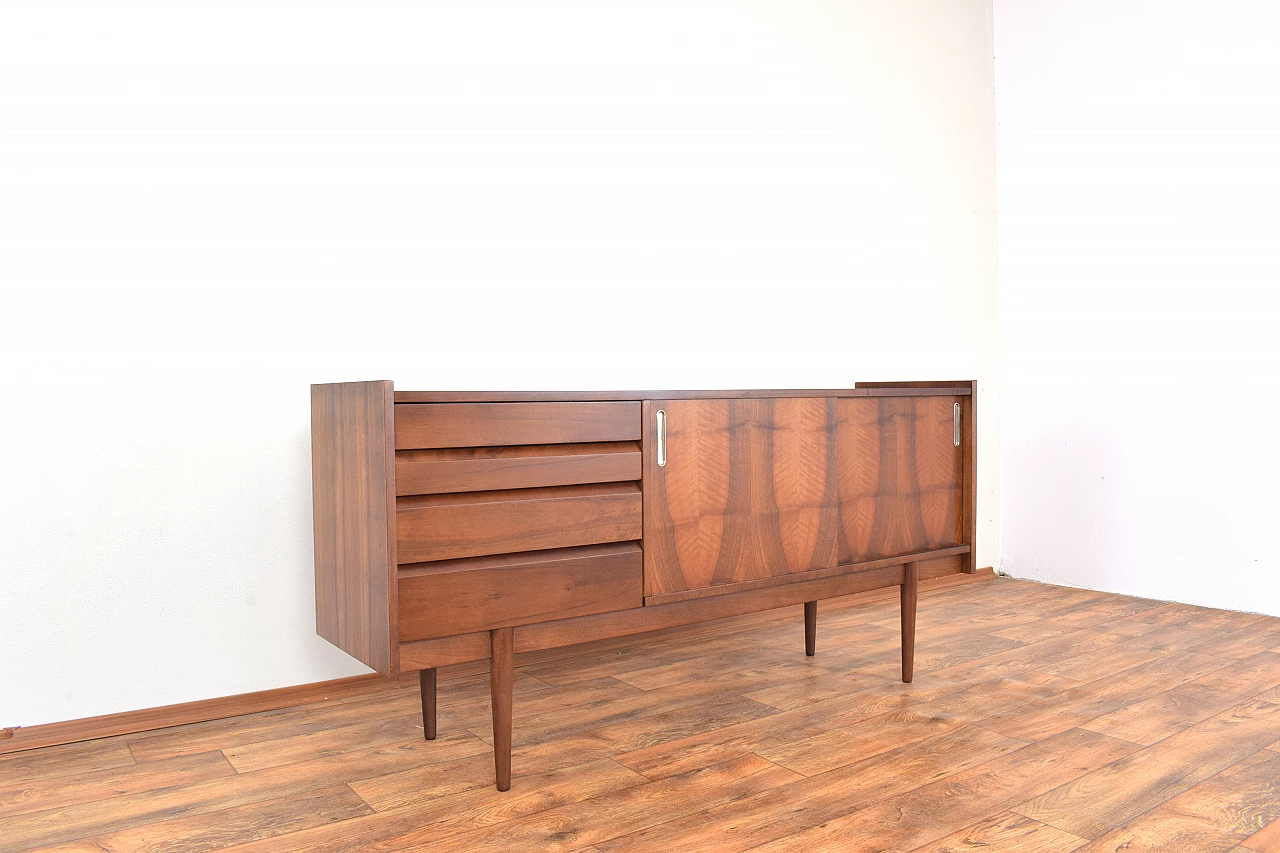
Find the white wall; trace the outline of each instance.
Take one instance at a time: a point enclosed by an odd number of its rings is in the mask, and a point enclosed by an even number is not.
[[[1274,4],[1264,2],[1156,3],[1137,0],[996,0],[1003,502],[1001,565],[1015,576],[1280,616],[1280,561],[1275,546],[1280,504],[1280,400],[1276,393],[1280,361],[1280,73]]]
[[[28,725],[352,675],[364,669],[314,635],[309,467],[309,383],[386,377],[406,389],[844,387],[857,380],[978,377],[982,384],[980,565],[995,561],[998,506],[993,114],[990,4],[953,2],[536,3],[11,3],[0,18],[0,362],[5,390],[0,399],[0,725]]]

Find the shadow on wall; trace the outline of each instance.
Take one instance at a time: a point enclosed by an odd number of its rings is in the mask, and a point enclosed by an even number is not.
[[[1012,576],[1097,589],[1114,589],[1121,579],[1114,565],[1119,556],[1113,545],[1123,534],[1123,519],[1114,495],[1121,466],[1120,454],[1104,433],[1073,427],[1051,429],[1032,427],[1002,445],[1005,474],[1001,559],[1002,569]]]
[[[1001,558],[1003,570],[1015,577],[1214,607],[1280,615],[1280,572],[1271,542],[1277,501],[1273,489],[1280,474],[1269,426],[1271,410],[1243,411],[1229,407],[1179,408],[1164,397],[1098,408],[1099,416],[1086,421],[1058,407],[1012,407],[1003,413],[1002,445],[1003,491]]]

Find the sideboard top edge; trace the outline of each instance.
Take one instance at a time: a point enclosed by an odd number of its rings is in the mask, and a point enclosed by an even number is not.
[[[394,391],[395,403],[545,402],[592,402],[653,400],[824,397],[938,396],[968,396],[971,392],[970,386],[959,386],[914,387],[906,386],[857,388],[850,389],[692,390],[642,391]]]

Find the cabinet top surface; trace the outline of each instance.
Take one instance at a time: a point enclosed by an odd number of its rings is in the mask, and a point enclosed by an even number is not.
[[[960,396],[972,394],[969,381],[948,381],[932,383],[861,383],[850,389],[768,389],[627,391],[394,391],[394,400],[398,403],[574,401],[624,401],[694,399],[810,397],[947,396]]]

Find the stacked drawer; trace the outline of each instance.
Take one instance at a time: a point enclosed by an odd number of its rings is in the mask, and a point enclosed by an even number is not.
[[[643,598],[641,539],[641,410],[639,402],[401,403],[395,405],[395,483],[400,641],[405,642],[640,606]]]

